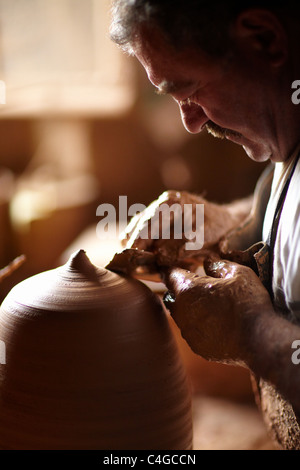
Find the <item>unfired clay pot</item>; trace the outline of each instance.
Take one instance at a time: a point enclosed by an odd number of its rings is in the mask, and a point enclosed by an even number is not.
[[[80,250],[62,267],[33,276],[14,287],[5,299],[1,307],[0,322],[0,338],[6,344],[6,364],[1,365],[0,404],[0,449],[192,449],[192,432],[191,399],[185,372],[164,312],[159,301],[149,288],[139,281],[122,277],[103,268],[97,268],[91,264],[84,251]]]

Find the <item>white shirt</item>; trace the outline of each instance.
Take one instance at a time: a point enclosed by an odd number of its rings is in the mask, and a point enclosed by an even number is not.
[[[284,305],[283,298],[286,305],[293,315],[300,321],[300,159],[299,159],[289,186],[281,214],[276,237],[274,249],[273,282],[274,301],[276,306],[281,307]],[[270,198],[265,215],[263,230],[263,241],[267,240],[272,223],[277,203],[288,176],[292,168],[299,149],[293,155],[287,162],[276,163]]]

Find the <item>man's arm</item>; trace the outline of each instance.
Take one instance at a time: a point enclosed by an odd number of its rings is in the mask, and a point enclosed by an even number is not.
[[[262,230],[266,209],[270,195],[274,169],[274,165],[270,164],[265,169],[258,180],[254,192],[251,206],[248,217],[238,226],[228,232],[220,243],[221,250],[224,252],[232,250],[245,250],[252,245],[262,239]],[[232,204],[232,210],[238,210],[238,201]]]
[[[274,385],[286,400],[290,402],[293,407],[295,412],[299,414],[300,408],[300,364],[298,364],[298,355],[294,344],[300,346],[300,329],[299,325],[293,324],[285,318],[275,313],[273,309],[266,311],[262,311],[253,325],[251,333],[249,337],[254,344],[249,345],[249,351],[256,351],[248,357],[248,366],[257,376]]]

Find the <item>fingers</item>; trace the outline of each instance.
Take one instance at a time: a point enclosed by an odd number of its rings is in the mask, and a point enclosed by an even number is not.
[[[135,249],[126,249],[121,252],[115,254],[113,258],[105,268],[118,273],[121,273],[131,275],[137,268],[141,267],[145,268],[149,273],[157,273],[157,268],[155,260],[155,255],[152,253]]]
[[[166,268],[163,273],[162,278],[166,286],[169,290],[172,295],[176,297],[180,293],[186,290],[191,288],[199,278],[200,277],[195,274],[191,272],[181,268]]]
[[[229,279],[235,277],[244,270],[248,270],[250,269],[232,262],[215,258],[214,260],[208,258],[205,262],[205,269],[206,275],[201,276],[181,268],[166,268],[161,271],[161,277],[168,290],[164,297],[164,305],[172,312],[174,308],[177,297],[186,291],[194,290],[192,297],[203,295],[204,291],[208,290],[212,287]],[[197,287],[197,289],[192,288]]]
[[[161,273],[164,282],[168,289],[168,292],[164,296],[163,300],[166,307],[169,311],[173,314],[176,303],[177,297],[186,291],[192,292],[193,287],[197,286],[197,294],[199,294],[200,289],[209,286],[209,280],[213,280],[207,276],[200,276],[196,274],[180,268],[166,268],[163,273]]]
[[[125,245],[132,236],[132,235],[136,229],[137,226],[142,216],[142,211],[131,218],[130,222],[128,224],[125,228],[120,235],[120,239],[122,243],[122,245]]]
[[[148,225],[148,220],[145,221],[143,216],[136,219],[136,223],[131,225],[131,221],[121,236],[123,239],[123,246],[126,246],[126,248],[137,248],[141,250],[147,250],[152,242],[150,237]]]
[[[178,295],[191,287],[194,281],[195,274],[183,269],[179,268],[165,268],[161,273],[163,281],[168,289],[168,292],[164,296],[163,300],[164,304],[169,311],[173,314],[176,298]]]
[[[173,190],[169,190],[161,194],[158,198],[148,205],[144,210],[132,217],[131,220],[121,235],[122,245],[127,248],[135,248],[147,250],[153,245],[153,240],[158,240],[162,237],[161,233],[162,227],[161,228],[160,208],[164,205],[173,206],[175,203],[180,204],[181,196],[180,192]],[[173,220],[169,222],[173,224]]]
[[[161,270],[161,277],[166,286],[174,298],[185,291],[191,289],[196,286],[199,288],[204,287],[209,287],[210,285],[214,285],[223,280],[235,277],[239,274],[246,274],[246,269],[248,272],[250,268],[226,260],[206,259],[204,265],[206,275],[200,276],[194,273],[181,268],[165,268]]]

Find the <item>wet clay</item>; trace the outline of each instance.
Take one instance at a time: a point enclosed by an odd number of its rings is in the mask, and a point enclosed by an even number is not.
[[[91,264],[84,251],[80,250],[72,256],[67,264],[59,268],[31,277],[14,287],[3,302],[0,314],[0,338],[6,344],[6,364],[0,365],[0,449],[192,449],[192,435],[191,397],[185,371],[182,364],[164,311],[159,300],[148,287],[134,279],[128,279]]]

